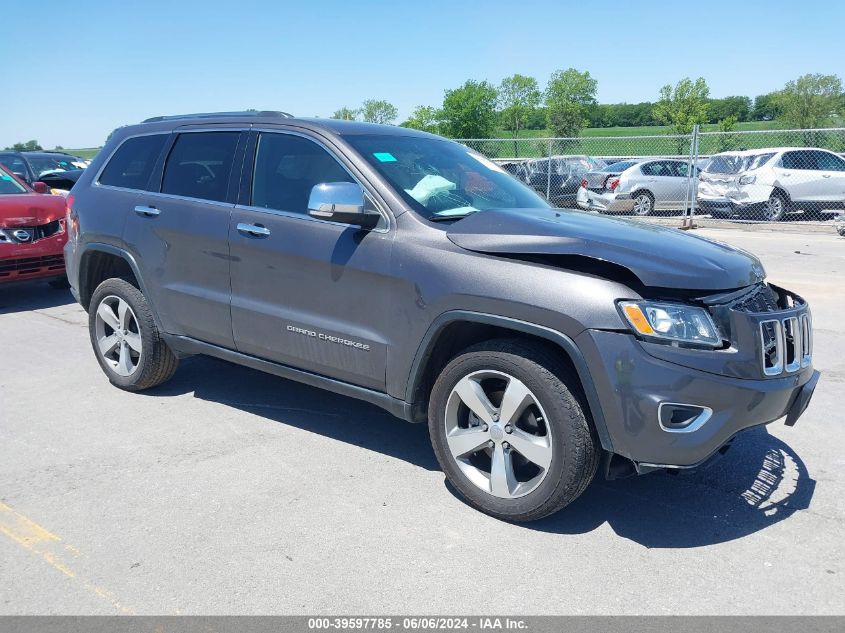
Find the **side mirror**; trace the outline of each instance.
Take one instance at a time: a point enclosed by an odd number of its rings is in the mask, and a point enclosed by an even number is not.
[[[41,194],[50,194],[50,187],[45,183],[41,181],[37,181],[32,183],[32,187],[35,192]]]
[[[313,187],[309,196],[308,209],[309,215],[316,218],[360,226],[367,229],[374,228],[382,218],[380,214],[366,208],[366,201],[363,189],[357,183],[339,182],[317,184]]]

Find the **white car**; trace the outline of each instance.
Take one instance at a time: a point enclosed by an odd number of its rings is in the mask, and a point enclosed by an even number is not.
[[[760,220],[777,221],[792,213],[802,212],[809,219],[821,219],[845,207],[845,159],[830,151],[817,148],[770,148],[735,152],[726,152],[712,156],[699,175],[697,202],[701,211],[716,217],[742,216]]]
[[[648,160],[625,160],[611,164],[599,170],[592,171],[583,176],[576,200],[579,208],[606,213],[630,213],[640,216],[645,216],[660,210],[685,210],[687,203],[689,181],[687,161],[678,159],[652,159]]]

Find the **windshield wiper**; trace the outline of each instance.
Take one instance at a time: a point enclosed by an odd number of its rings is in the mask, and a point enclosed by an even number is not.
[[[438,222],[450,221],[455,220],[459,220],[465,218],[472,213],[466,213],[468,214],[456,215],[439,215],[435,214],[427,218],[429,221]]]

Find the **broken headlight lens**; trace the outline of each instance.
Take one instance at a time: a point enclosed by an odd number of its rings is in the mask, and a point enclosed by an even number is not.
[[[644,337],[669,342],[717,347],[722,345],[722,336],[707,311],[698,307],[680,304],[641,301],[639,302],[620,302],[620,309],[634,331]]]

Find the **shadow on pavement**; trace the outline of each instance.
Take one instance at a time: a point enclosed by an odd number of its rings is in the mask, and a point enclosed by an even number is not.
[[[609,482],[598,477],[579,499],[556,515],[524,526],[529,529],[564,534],[588,533],[606,522],[617,534],[649,548],[683,548],[704,546],[734,540],[764,529],[789,517],[797,511],[808,508],[815,489],[815,481],[810,477],[803,461],[788,445],[768,433],[766,427],[758,427],[739,435],[725,456],[697,469],[674,475],[664,472]]]
[[[674,475],[664,472],[608,482],[599,476],[578,500],[555,515],[533,523],[519,525],[526,529],[566,535],[591,532],[606,523],[619,535],[650,548],[677,548],[698,547],[737,539],[773,525],[808,507],[816,486],[798,455],[786,444],[761,427],[739,435],[725,456],[696,470]],[[404,423],[372,405],[209,357],[187,358],[170,383],[144,393],[159,397],[194,393],[195,397],[264,416],[268,420],[289,425],[403,460],[427,470],[440,470],[429,443],[427,425]]]
[[[215,402],[263,416],[267,419],[305,430],[394,457],[428,470],[438,470],[439,466],[429,443],[427,425],[402,422],[376,406],[292,381],[209,357],[196,356],[183,360],[175,376],[163,386],[142,393],[158,397],[178,395],[193,392],[196,398]]]
[[[6,286],[0,285],[0,314],[28,311],[55,307],[74,303],[74,299],[69,290],[52,288],[45,282],[34,281],[26,283],[17,283]]]

